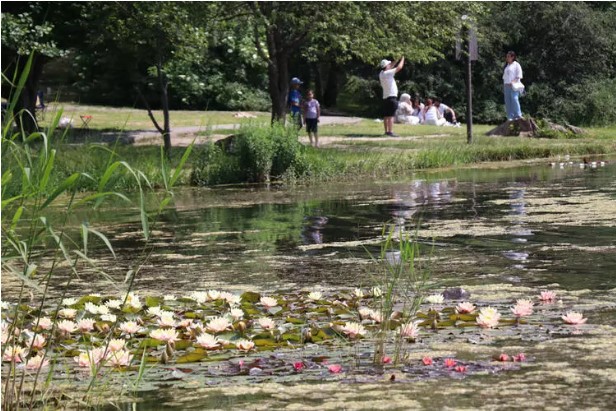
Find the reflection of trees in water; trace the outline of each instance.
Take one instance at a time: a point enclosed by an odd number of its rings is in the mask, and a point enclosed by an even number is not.
[[[404,232],[406,224],[411,222],[412,218],[422,206],[430,205],[432,209],[439,209],[444,205],[452,202],[456,185],[455,181],[444,180],[435,182],[429,182],[421,180],[415,180],[410,185],[408,190],[398,190],[394,191],[393,196],[396,201],[393,206],[392,215],[396,233],[400,232]]]
[[[301,236],[303,244],[323,244],[323,235],[322,231],[325,227],[329,219],[324,216],[307,216],[301,232]]]

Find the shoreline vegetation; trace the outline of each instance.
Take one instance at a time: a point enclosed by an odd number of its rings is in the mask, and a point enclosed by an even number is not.
[[[213,186],[227,184],[278,182],[288,185],[318,183],[332,181],[351,181],[364,178],[392,178],[405,177],[422,170],[462,167],[494,162],[507,162],[525,160],[552,160],[557,162],[566,157],[579,163],[585,158],[596,160],[616,153],[616,127],[590,128],[582,136],[554,135],[548,138],[510,137],[489,137],[484,135],[494,125],[475,125],[474,144],[466,144],[466,128],[396,125],[396,132],[400,137],[393,139],[382,136],[382,123],[367,118],[354,123],[322,125],[320,131],[321,148],[308,147],[305,131],[273,127],[263,121],[267,113],[253,113],[257,118],[234,118],[235,112],[182,112],[172,113],[172,123],[177,128],[208,124],[199,131],[187,132],[172,140],[173,148],[171,167],[175,168],[187,148],[180,146],[195,142],[195,147],[179,176],[178,185]],[[142,129],[146,115],[144,110],[125,110],[69,105],[64,115],[73,118],[73,127],[55,132],[51,142],[58,150],[57,175],[53,177],[60,181],[78,170],[86,170],[95,177],[106,169],[109,155],[116,161],[125,161],[144,173],[155,188],[164,184],[160,177],[159,164],[161,137],[150,137],[139,143],[127,144],[117,124],[120,118],[125,131]],[[114,176],[113,186],[123,189],[136,189],[134,179],[120,173]],[[96,113],[88,129],[78,126],[81,111]],[[240,129],[214,130],[214,125],[238,123]],[[96,189],[89,180],[83,179],[78,190],[87,191]],[[236,140],[217,143],[231,135]],[[109,150],[106,155],[101,155],[101,145]]]

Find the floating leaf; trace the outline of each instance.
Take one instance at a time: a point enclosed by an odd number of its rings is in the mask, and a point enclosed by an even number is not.
[[[241,296],[241,301],[249,303],[256,303],[260,301],[261,295],[262,294],[254,292],[248,291],[244,292]]]
[[[183,363],[192,363],[201,361],[203,358],[207,357],[207,354],[202,352],[197,352],[195,351],[181,356],[176,359],[176,363],[180,364]]]

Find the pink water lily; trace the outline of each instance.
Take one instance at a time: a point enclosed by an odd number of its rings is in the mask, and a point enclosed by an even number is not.
[[[28,341],[28,345],[35,349],[40,350],[44,347],[46,343],[46,339],[43,335],[37,334],[32,339]]]
[[[540,294],[539,299],[543,302],[547,303],[551,303],[555,301],[556,299],[556,293],[553,291],[542,291]]]
[[[433,360],[432,358],[428,356],[424,356],[422,359],[422,363],[427,366],[433,365]]]
[[[400,335],[403,337],[411,339],[415,339],[418,337],[419,333],[419,325],[418,327],[419,322],[417,321],[415,322],[411,322],[400,326],[399,331]]]
[[[342,332],[351,338],[355,338],[359,336],[363,336],[367,333],[366,332],[365,328],[360,324],[355,322],[347,322],[341,329]]]
[[[513,357],[513,361],[516,362],[524,362],[526,359],[526,357],[524,353],[519,353],[518,355],[514,355]]]
[[[89,332],[93,330],[94,328],[95,320],[90,318],[83,318],[77,322],[77,327],[80,331],[85,332]]]
[[[452,367],[456,366],[457,363],[454,359],[450,358],[446,358],[444,361],[444,365],[448,368],[452,368]]]
[[[586,323],[587,319],[582,317],[584,316],[580,313],[579,313],[571,311],[566,314],[566,315],[561,317],[565,323],[572,325],[580,325]]]
[[[200,335],[196,338],[196,343],[202,347],[208,349],[214,349],[218,347],[220,343],[218,339],[214,336],[210,334],[204,333]]]
[[[157,340],[168,343],[171,343],[179,340],[178,333],[173,329],[157,329],[150,332],[150,337]]]
[[[133,356],[129,351],[125,350],[118,350],[120,351],[111,352],[108,356],[107,360],[107,364],[116,367],[125,366],[129,366],[133,358]]]
[[[36,355],[26,361],[25,368],[28,370],[37,370],[37,369],[45,367],[49,365],[49,360],[40,355]]]
[[[521,299],[517,301],[515,306],[511,308],[512,313],[518,318],[526,316],[530,316],[533,312],[533,304],[531,300]]]
[[[456,307],[456,312],[460,314],[466,314],[471,313],[475,311],[476,307],[475,305],[469,302],[461,302],[463,303],[459,303]]]
[[[222,332],[230,328],[231,328],[232,325],[228,319],[223,317],[217,317],[210,320],[206,327],[209,332],[217,333]]]
[[[329,365],[328,368],[329,372],[337,374],[338,373],[342,372],[342,366],[339,364],[331,364],[333,365]]]
[[[64,333],[69,334],[77,330],[77,325],[75,322],[68,320],[65,320],[58,322],[57,325],[58,330]]]
[[[20,346],[6,345],[8,346],[4,347],[3,361],[21,363],[27,355],[27,350]]]
[[[300,362],[294,362],[293,365],[295,371],[298,372],[299,372],[306,367],[303,361],[298,361]]]
[[[388,356],[384,356],[382,359],[383,364],[390,364],[392,362],[392,358]]]
[[[461,373],[465,373],[467,371],[467,367],[462,365],[459,365],[454,367],[454,371]]]
[[[501,353],[498,358],[498,360],[502,362],[506,362],[510,361],[510,359],[509,355],[505,354],[506,353]]]
[[[276,299],[269,297],[262,297],[260,298],[260,302],[266,309],[274,307],[278,305],[278,301]]]

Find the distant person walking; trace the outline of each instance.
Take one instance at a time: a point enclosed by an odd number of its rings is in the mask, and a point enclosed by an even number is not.
[[[508,120],[513,120],[523,118],[519,101],[519,97],[523,89],[516,89],[516,83],[519,83],[523,77],[522,69],[520,65],[517,61],[517,57],[515,52],[509,51],[506,56],[506,63],[503,72],[504,94],[505,103]]]
[[[312,90],[308,90],[306,95],[306,99],[303,104],[303,108],[306,127],[311,145],[313,145],[313,134],[314,136],[314,146],[319,148],[318,135],[318,124],[320,117],[320,105],[318,101],[314,98],[314,94]]]
[[[391,60],[383,59],[380,63],[381,71],[379,75],[380,82],[383,89],[383,111],[385,135],[394,136],[393,129],[394,119],[398,105],[398,90],[396,82],[394,78],[395,74],[399,72],[404,67],[404,57],[402,57],[396,66]]]

